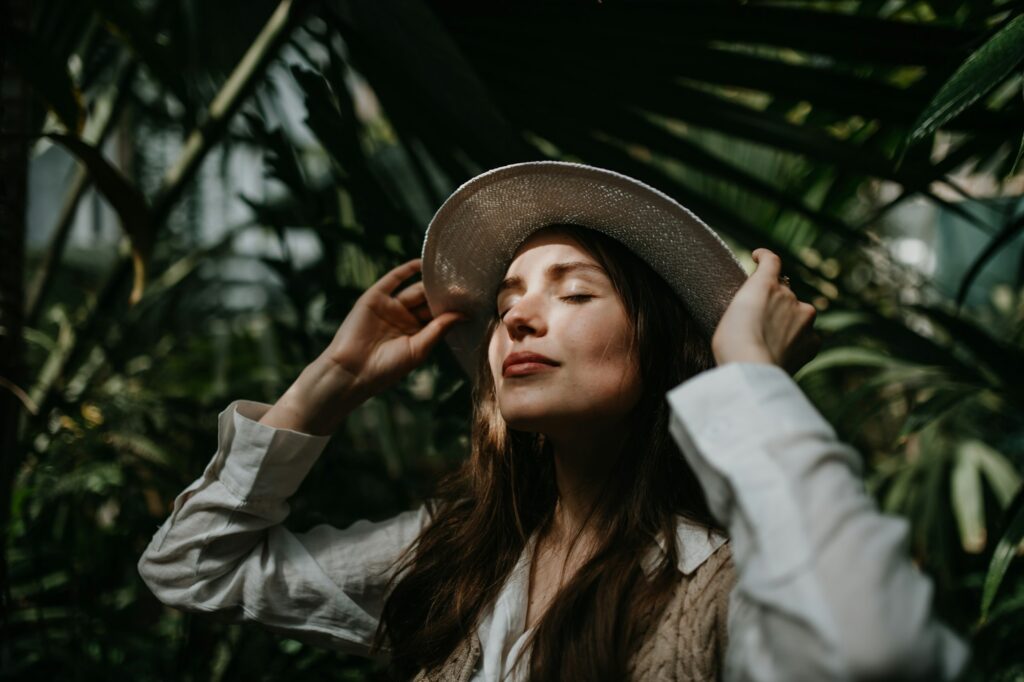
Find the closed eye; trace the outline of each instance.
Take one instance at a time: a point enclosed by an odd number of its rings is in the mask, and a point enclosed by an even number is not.
[[[595,297],[593,295],[581,294],[562,297],[562,300],[568,301],[575,305],[580,304]],[[503,319],[508,311],[499,314],[499,319]]]

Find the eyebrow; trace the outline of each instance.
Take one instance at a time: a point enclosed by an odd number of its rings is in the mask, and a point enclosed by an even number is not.
[[[557,281],[563,278],[569,273],[580,271],[594,273],[598,273],[606,277],[607,275],[603,268],[595,264],[582,261],[572,261],[552,264],[546,270],[547,278],[553,281]],[[518,276],[511,276],[502,281],[497,290],[496,295],[501,293],[508,289],[517,288],[522,288],[524,282],[522,277]]]

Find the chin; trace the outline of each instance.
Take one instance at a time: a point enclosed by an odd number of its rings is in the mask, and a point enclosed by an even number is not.
[[[525,432],[535,433],[543,431],[544,419],[535,417],[530,417],[519,415],[511,416],[502,414],[508,427],[513,430]]]
[[[527,432],[543,432],[551,423],[553,419],[558,420],[549,410],[539,409],[535,405],[528,408],[522,408],[518,407],[505,409],[501,409],[502,416],[510,429]]]

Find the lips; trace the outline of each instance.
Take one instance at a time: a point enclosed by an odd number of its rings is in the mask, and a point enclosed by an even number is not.
[[[503,375],[507,375],[511,367],[518,365],[524,365],[522,369],[526,369],[526,365],[533,364],[537,364],[553,366],[558,366],[559,363],[543,355],[531,352],[518,352],[508,355],[503,364],[502,369]]]

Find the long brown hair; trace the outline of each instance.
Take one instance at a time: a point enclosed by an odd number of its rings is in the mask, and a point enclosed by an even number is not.
[[[665,281],[625,246],[603,233],[574,225],[554,225],[543,228],[575,239],[605,269],[623,303],[633,328],[633,358],[638,362],[643,394],[629,416],[629,435],[590,517],[596,538],[595,552],[553,599],[533,633],[530,663],[530,680],[625,679],[630,656],[644,634],[645,624],[665,604],[677,579],[676,514],[721,531],[711,515],[701,487],[668,432],[667,391],[714,364],[709,341]],[[474,380],[470,456],[459,468],[442,479],[428,504],[432,520],[397,564],[378,627],[375,649],[387,640],[393,673],[403,680],[442,664],[464,638],[472,634],[485,610],[492,605],[532,534],[543,530],[554,514],[556,499],[552,451],[542,435],[509,429],[499,410],[487,354],[487,343],[499,322],[496,312],[487,326]],[[640,563],[659,533],[668,540],[665,555],[648,580]]]

